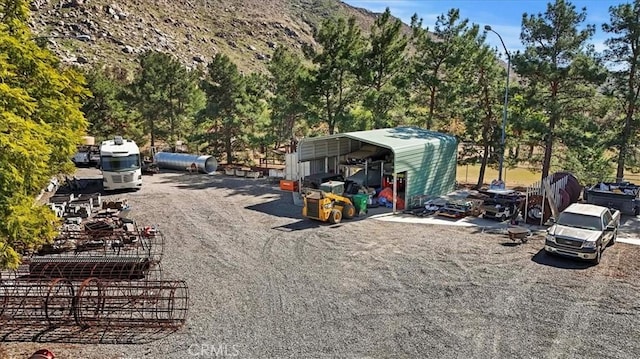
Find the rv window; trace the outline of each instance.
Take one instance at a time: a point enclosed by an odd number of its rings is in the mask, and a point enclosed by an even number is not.
[[[103,156],[101,160],[102,171],[110,172],[129,171],[138,169],[141,167],[139,154],[132,154],[132,155],[120,157]]]

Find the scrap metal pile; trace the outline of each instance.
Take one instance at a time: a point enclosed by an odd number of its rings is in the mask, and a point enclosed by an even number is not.
[[[138,226],[134,220],[127,218],[130,209],[126,201],[103,202],[99,195],[80,196],[67,195],[52,197],[51,207],[65,219],[59,234],[53,242],[32,253],[24,253],[22,264],[17,270],[10,272],[0,272],[0,327],[7,329],[12,327],[21,328],[29,325],[53,328],[74,326],[84,328],[153,328],[178,329],[184,325],[188,308],[188,290],[185,281],[162,279],[161,261],[164,248],[164,237],[156,226]]]

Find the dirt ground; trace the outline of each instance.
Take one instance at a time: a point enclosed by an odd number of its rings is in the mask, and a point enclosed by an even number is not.
[[[640,353],[640,247],[618,243],[607,249],[599,266],[547,256],[542,252],[543,238],[537,237],[524,244],[515,244],[503,236],[486,234],[468,228],[385,222],[372,219],[358,219],[331,226],[302,219],[299,207],[294,206],[290,193],[283,192],[269,181],[232,178],[221,175],[193,175],[178,173],[164,173],[145,178],[142,191],[112,195],[129,199],[135,219],[141,224],[159,224],[167,239],[163,264],[165,278],[185,279],[189,287],[190,307],[186,328],[148,343],[141,332],[139,343],[126,345],[35,343],[0,343],[8,358],[25,358],[34,350],[45,346],[62,358],[331,358],[335,357],[356,358],[637,358]]]

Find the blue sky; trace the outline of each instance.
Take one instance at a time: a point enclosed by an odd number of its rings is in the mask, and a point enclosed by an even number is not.
[[[402,0],[343,0],[345,3],[377,12],[382,12],[388,6],[392,14],[409,24],[411,16],[416,12],[423,20],[423,24],[429,28],[433,28],[438,15],[445,13],[452,8],[459,8],[462,18],[468,18],[471,23],[477,23],[482,27],[489,25],[502,36],[508,50],[512,52],[523,49],[520,39],[522,13],[536,14],[545,12],[548,1],[538,0]],[[596,25],[596,33],[590,42],[594,45],[597,51],[601,51],[605,48],[604,44],[607,34],[602,31],[601,24],[609,20],[608,7],[629,1],[621,0],[616,1],[606,0],[576,0],[571,2],[578,10],[586,6],[587,16],[586,24]],[[502,52],[502,46],[496,34],[488,33],[487,42]]]

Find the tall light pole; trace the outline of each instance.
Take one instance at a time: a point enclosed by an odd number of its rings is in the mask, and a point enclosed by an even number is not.
[[[510,55],[502,38],[500,34],[494,30],[489,25],[485,25],[484,29],[487,31],[490,31],[496,34],[499,38],[503,46],[505,53],[507,57],[507,72],[505,92],[504,101],[503,118],[501,138],[501,145],[499,163],[499,176],[498,180],[502,182],[503,165],[504,161],[505,141],[505,135],[507,118],[508,100],[509,87],[510,67]]]

